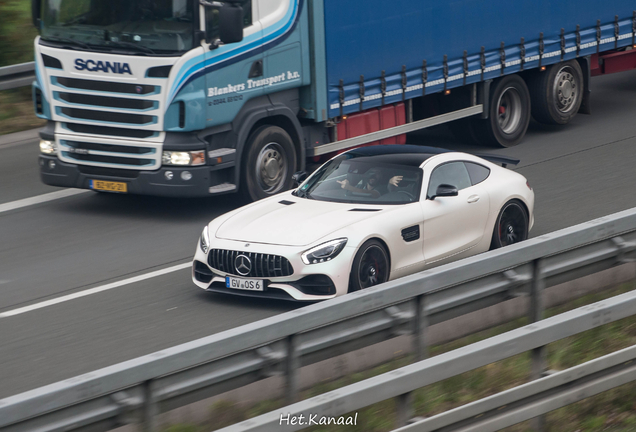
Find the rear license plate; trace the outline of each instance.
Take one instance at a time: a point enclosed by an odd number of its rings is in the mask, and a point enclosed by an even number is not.
[[[255,279],[243,279],[226,276],[226,287],[228,288],[245,290],[256,291],[264,291],[264,281]]]
[[[90,180],[89,185],[90,189],[104,191],[123,193],[127,193],[127,183],[121,182],[117,182],[94,180]]]

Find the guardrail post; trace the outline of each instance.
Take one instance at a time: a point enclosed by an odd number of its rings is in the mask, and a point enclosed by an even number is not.
[[[414,414],[413,407],[413,395],[412,391],[407,393],[403,394],[396,397],[396,423],[397,421],[396,427],[401,427],[407,425],[408,421],[413,418]]]
[[[533,268],[531,285],[530,289],[529,322],[531,323],[539,321],[543,319],[544,307],[543,294],[545,286],[545,282],[543,274],[544,266],[544,260],[538,259],[533,262]],[[531,379],[535,380],[542,377],[547,368],[546,346],[542,346],[532,350],[531,355]],[[539,432],[545,430],[545,416],[539,416],[531,420],[531,426],[534,431]]]
[[[415,310],[413,336],[413,351],[415,355],[415,361],[420,361],[426,359],[428,356],[428,332],[429,322],[427,308],[428,301],[426,295],[420,295],[415,298]]]
[[[286,348],[285,371],[286,384],[285,393],[285,400],[287,405],[292,404],[296,401],[298,393],[298,376],[299,368],[298,341],[298,335],[294,334],[286,337]]]
[[[143,432],[157,432],[159,429],[157,423],[157,418],[158,410],[154,393],[154,380],[148,380],[143,383],[143,404],[141,408],[141,424],[140,430]]]

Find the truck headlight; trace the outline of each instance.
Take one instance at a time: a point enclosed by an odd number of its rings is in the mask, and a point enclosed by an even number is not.
[[[163,151],[162,156],[162,165],[199,166],[205,164],[205,153],[204,149],[199,151],[190,151],[186,152],[176,151]]]
[[[207,254],[209,250],[210,246],[210,241],[209,237],[208,226],[205,226],[202,233],[200,238],[199,245],[202,251]]]
[[[347,238],[342,238],[334,240],[321,244],[302,253],[301,258],[304,263],[308,265],[311,264],[315,264],[329,261],[337,256],[344,248],[348,240]]]
[[[57,154],[57,146],[55,142],[54,141],[44,140],[40,140],[39,148],[41,153],[46,154],[52,155]]]

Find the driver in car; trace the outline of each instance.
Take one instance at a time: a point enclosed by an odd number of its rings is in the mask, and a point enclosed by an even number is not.
[[[365,179],[355,186],[350,183],[348,179],[337,181],[343,189],[353,192],[369,195],[374,198],[377,198],[386,193],[394,191],[402,180],[404,176],[394,176],[390,178],[386,186],[381,183],[381,179],[380,172],[376,170],[369,172]]]

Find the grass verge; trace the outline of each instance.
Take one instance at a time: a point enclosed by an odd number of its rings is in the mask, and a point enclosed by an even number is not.
[[[33,61],[33,51],[34,39],[38,34],[31,21],[30,2],[23,0],[0,0],[0,50],[0,66],[5,66]],[[31,87],[27,86],[22,88],[0,91],[0,135],[17,132],[42,126],[45,122],[35,116],[31,99]]]
[[[0,135],[17,132],[44,126],[46,121],[35,116],[33,105],[31,98],[31,87],[25,87],[17,89],[0,91]]]
[[[530,375],[530,353],[524,353],[451,378],[414,391],[414,407],[416,416],[431,416],[528,382]],[[547,431],[561,432],[636,431],[636,383],[633,382],[547,414]],[[619,321],[602,326],[548,345],[548,363],[550,369],[563,370],[635,344],[636,340],[636,315]],[[281,408],[285,403],[281,400],[268,400],[245,409],[226,401],[219,401],[211,407],[208,420],[202,424],[179,424],[167,426],[164,432],[209,432]],[[383,432],[393,430],[396,426],[396,410],[395,401],[390,399],[358,411],[358,426],[316,426],[305,429],[312,432]],[[315,386],[302,393],[302,400],[402,367],[412,362],[412,356],[406,356],[368,371],[354,374],[335,381]],[[523,318],[443,345],[431,347],[432,356],[456,349],[511,330],[527,324],[527,319]],[[601,293],[589,295],[568,303],[564,306],[550,309],[545,313],[548,317],[633,290],[636,286],[636,281]],[[510,432],[520,432],[531,431],[528,422],[505,429]]]

